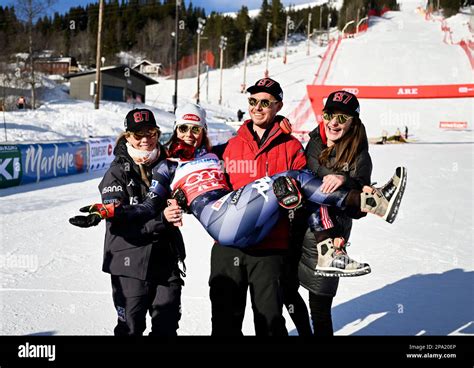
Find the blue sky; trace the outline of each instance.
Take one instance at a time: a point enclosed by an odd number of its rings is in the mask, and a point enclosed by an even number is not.
[[[260,8],[262,0],[234,0],[230,1],[222,0],[192,0],[193,5],[205,8],[208,15],[212,10],[220,12],[238,11],[242,5],[246,5],[250,9]],[[85,0],[58,0],[52,12],[57,11],[63,13],[73,6],[84,5],[95,2],[97,1]],[[303,4],[311,2],[313,0],[282,0],[282,3],[286,6],[293,4]],[[0,0],[0,5],[5,6],[14,5],[14,0]],[[187,6],[191,0],[184,0],[186,5]]]

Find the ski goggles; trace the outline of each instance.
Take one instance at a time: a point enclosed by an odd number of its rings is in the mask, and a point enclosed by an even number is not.
[[[253,107],[258,105],[260,102],[260,106],[263,108],[268,108],[272,103],[279,102],[275,100],[263,99],[259,100],[253,97],[249,97],[248,100],[249,105]]]
[[[333,113],[323,112],[322,116],[324,120],[329,121],[334,120],[332,119],[336,118],[338,123],[342,125],[346,123],[347,123],[348,120],[352,118],[352,116],[344,114],[337,114]]]
[[[184,134],[191,130],[191,133],[196,135],[200,134],[203,128],[203,127],[195,125],[182,124],[177,127],[177,129],[180,133]]]
[[[155,129],[156,130],[142,131],[132,132],[131,134],[136,140],[140,140],[144,138],[145,137],[152,139],[156,138],[158,135],[159,131]]]

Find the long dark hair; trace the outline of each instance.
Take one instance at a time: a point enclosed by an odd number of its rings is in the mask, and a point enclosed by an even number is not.
[[[320,164],[330,169],[341,171],[348,171],[348,168],[353,165],[356,157],[361,150],[367,146],[367,137],[365,128],[359,117],[353,116],[351,126],[348,132],[332,146],[323,150],[319,156],[318,160]],[[335,162],[332,166],[330,163],[330,157],[335,149]]]

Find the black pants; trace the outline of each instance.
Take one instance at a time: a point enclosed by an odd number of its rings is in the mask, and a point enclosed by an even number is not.
[[[257,336],[284,336],[288,334],[282,314],[283,305],[280,284],[280,280],[284,258],[284,253],[275,251],[245,252],[235,248],[226,247],[214,244],[211,255],[210,296],[212,307],[212,336],[236,336],[241,335],[246,303],[247,292],[249,288],[254,316],[255,331]]]
[[[141,336],[146,328],[146,312],[150,313],[152,325],[150,335],[165,336],[177,336],[178,323],[181,317],[181,290],[183,282],[179,277],[173,276],[167,280],[155,281],[144,281],[127,277],[116,276],[112,275],[113,300],[118,316],[118,320],[117,325],[114,330],[114,335],[119,336],[130,335]]]
[[[333,328],[331,310],[333,300],[333,296],[319,295],[309,291],[309,303],[310,307],[311,317],[313,324],[314,336],[333,336]]]
[[[283,300],[283,302],[298,332],[298,336],[311,336],[312,334],[308,311],[305,303],[302,297],[298,291],[300,285],[298,278],[298,266],[300,253],[290,254],[286,257],[283,274],[281,281]]]

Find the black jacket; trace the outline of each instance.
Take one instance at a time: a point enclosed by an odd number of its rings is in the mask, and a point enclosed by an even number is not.
[[[368,140],[364,139],[354,163],[348,171],[342,172],[334,171],[326,167],[319,164],[318,158],[322,151],[327,147],[323,142],[320,133],[318,126],[310,134],[310,139],[306,148],[305,152],[307,159],[307,167],[321,178],[329,174],[337,174],[345,176],[344,188],[361,190],[364,185],[370,185],[371,181],[372,164],[368,149]],[[317,254],[315,237],[312,231],[306,227],[302,245],[302,254],[299,266],[298,275],[301,285],[315,294],[334,296],[337,290],[339,278],[335,277],[331,278],[313,275],[317,262]],[[332,207],[328,207],[328,211],[331,219],[335,227],[332,231],[333,236],[343,236],[347,243],[349,239],[352,226],[352,218],[360,218],[367,214],[355,213],[351,213]],[[330,157],[330,163],[335,162],[335,151]]]
[[[161,212],[158,217],[147,222],[133,221],[122,222],[116,219],[106,220],[106,230],[104,246],[104,257],[102,270],[113,275],[135,278],[141,280],[155,280],[168,277],[172,273],[178,272],[178,261],[184,261],[185,253],[183,239],[179,229],[166,222]],[[125,138],[121,138],[114,150],[115,158],[99,185],[103,203],[109,203],[113,202],[133,205],[143,202],[148,191],[148,186],[140,175],[140,167],[134,163],[127,151]],[[160,156],[154,164],[147,168],[147,173],[151,178],[151,169],[166,157],[164,148],[160,146]]]

